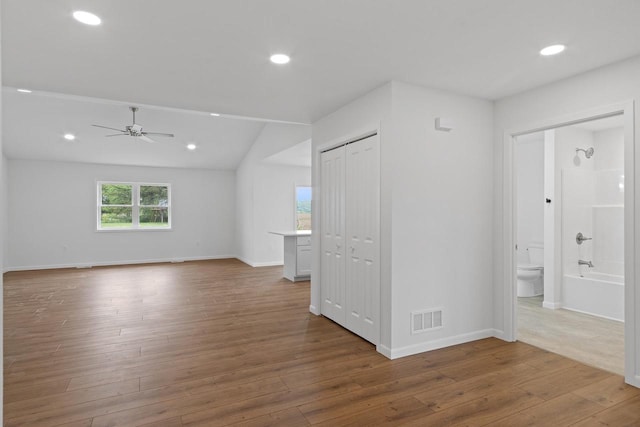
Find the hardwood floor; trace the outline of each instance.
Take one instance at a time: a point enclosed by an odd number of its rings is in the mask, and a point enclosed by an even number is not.
[[[640,425],[640,390],[624,385],[621,377],[525,344],[487,339],[391,361],[376,352],[373,346],[322,317],[309,314],[309,282],[292,283],[281,278],[281,267],[253,269],[234,259],[185,263],[8,273],[4,276],[4,414],[6,426],[151,426],[155,427],[240,425],[245,426],[367,426],[381,424],[425,426],[452,425],[518,426],[523,425]]]
[[[518,298],[518,340],[611,372],[624,375],[624,323],[563,309],[551,310],[542,307],[543,296],[537,297]]]

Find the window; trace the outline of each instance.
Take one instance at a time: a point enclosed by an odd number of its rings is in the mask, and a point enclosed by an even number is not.
[[[295,194],[296,200],[296,210],[295,214],[296,226],[296,230],[311,230],[311,211],[312,189],[310,186],[296,186]]]
[[[98,205],[97,226],[98,230],[147,229],[171,229],[170,184],[162,184],[104,182],[98,182]]]

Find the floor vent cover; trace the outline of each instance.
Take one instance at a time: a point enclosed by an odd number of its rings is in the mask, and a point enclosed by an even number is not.
[[[442,317],[442,309],[432,309],[428,310],[411,313],[411,333],[416,334],[440,328],[443,326]]]

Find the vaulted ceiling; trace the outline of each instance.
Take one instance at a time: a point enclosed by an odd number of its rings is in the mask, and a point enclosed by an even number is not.
[[[11,88],[25,87],[33,90],[121,101],[122,105],[139,104],[200,112],[216,112],[224,116],[246,116],[308,124],[391,79],[491,99],[500,98],[640,54],[640,2],[636,0],[283,0],[111,0],[2,0],[2,48],[3,86]],[[5,96],[5,109],[22,117],[19,122],[4,122],[11,136],[20,134],[13,126],[39,126],[38,116],[48,115],[36,100],[31,106],[12,106],[19,98]],[[128,111],[88,117],[70,107],[64,110],[68,122],[127,122]],[[103,24],[94,28],[77,23],[70,15],[79,8],[100,15]],[[170,130],[182,127],[179,119],[158,116],[145,125]],[[567,51],[555,57],[542,57],[537,53],[544,45],[566,43]],[[270,63],[269,56],[277,51],[291,55],[291,62],[281,67]],[[250,137],[260,125],[242,119],[243,135]],[[207,140],[216,140],[215,132]],[[11,138],[4,140],[11,147]]]

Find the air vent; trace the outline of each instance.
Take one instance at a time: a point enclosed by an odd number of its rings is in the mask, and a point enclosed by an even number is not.
[[[411,333],[415,334],[442,328],[443,325],[442,320],[442,309],[431,309],[423,311],[411,313]]]

